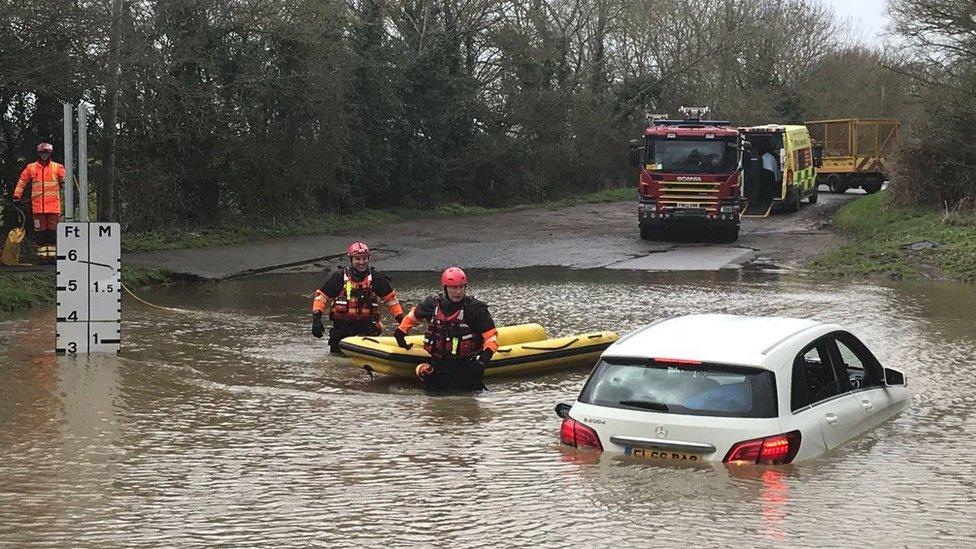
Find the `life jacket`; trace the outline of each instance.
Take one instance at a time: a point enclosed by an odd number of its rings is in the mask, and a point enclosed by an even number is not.
[[[343,269],[343,285],[332,304],[329,319],[341,321],[369,321],[373,322],[379,319],[378,301],[372,286],[373,275],[372,270],[361,282],[354,281],[349,275],[348,269]]]
[[[433,316],[428,325],[424,338],[424,349],[434,358],[470,358],[480,351],[483,343],[481,334],[474,332],[464,320],[464,314],[469,298],[465,298],[458,310],[450,315],[445,314],[441,308],[441,297],[438,297]]]

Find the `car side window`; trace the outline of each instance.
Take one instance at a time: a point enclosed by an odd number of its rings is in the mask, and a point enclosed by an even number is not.
[[[840,371],[848,376],[852,389],[856,389],[881,386],[883,378],[883,371],[878,361],[863,344],[852,334],[845,332],[839,332],[832,334],[836,339],[839,361]]]
[[[806,406],[816,403],[834,396],[846,390],[846,384],[842,387],[836,375],[832,364],[829,346],[831,341],[826,338],[822,338],[801,351],[794,360],[791,393],[791,410],[795,411]]]

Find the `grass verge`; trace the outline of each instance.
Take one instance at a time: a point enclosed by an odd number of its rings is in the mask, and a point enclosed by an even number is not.
[[[947,215],[937,210],[918,207],[899,207],[886,203],[884,191],[857,200],[841,208],[834,217],[835,230],[849,239],[849,243],[824,255],[811,263],[810,267],[832,275],[843,276],[878,276],[976,281],[976,221],[959,215]]]
[[[194,230],[155,231],[123,234],[122,251],[129,252],[195,248],[237,244],[278,237],[323,234],[373,225],[404,221],[408,219],[453,217],[483,215],[541,207],[561,207],[582,204],[621,201],[636,198],[635,188],[612,189],[591,193],[568,199],[501,208],[490,208],[447,203],[434,210],[377,210],[363,209],[354,214],[322,214],[298,223],[278,224],[233,225]]]
[[[14,312],[54,303],[56,298],[55,285],[55,276],[54,272],[4,273],[0,270],[0,312]],[[122,270],[122,281],[130,289],[135,289],[164,284],[172,282],[171,272],[161,269],[155,269],[138,266],[124,266]]]
[[[54,273],[43,272],[41,273],[13,273],[0,275],[0,312],[10,312],[24,310],[37,306],[52,303],[56,300],[54,287],[55,281]]]

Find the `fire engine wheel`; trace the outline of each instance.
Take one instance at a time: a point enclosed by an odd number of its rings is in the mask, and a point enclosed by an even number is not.
[[[881,190],[883,184],[879,183],[868,183],[861,186],[867,194],[872,194],[876,193]]]
[[[639,224],[640,234],[640,238],[643,240],[657,240],[659,232],[649,225]]]
[[[739,232],[740,228],[737,226],[732,227],[728,227],[722,231],[722,240],[725,242],[733,242],[737,240],[739,236]]]

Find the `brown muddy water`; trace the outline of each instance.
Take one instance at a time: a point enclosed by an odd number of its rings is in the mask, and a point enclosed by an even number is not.
[[[266,546],[632,546],[693,544],[759,546],[973,546],[976,533],[976,289],[968,285],[899,283],[888,286],[818,280],[793,274],[728,273],[683,275],[532,270],[471,273],[474,293],[489,303],[499,324],[538,321],[557,335],[597,329],[631,330],[659,317],[703,311],[812,317],[848,324],[887,365],[904,369],[915,396],[912,406],[895,420],[821,458],[787,467],[728,471],[722,467],[677,468],[559,448],[555,402],[574,400],[588,372],[562,372],[531,379],[489,380],[489,391],[473,396],[428,396],[412,383],[369,377],[326,354],[325,343],[308,335],[310,293],[320,276],[272,275],[221,283],[178,286],[145,292],[146,299],[190,312],[159,311],[127,300],[122,356],[85,359],[54,357],[51,308],[0,320],[0,547]],[[412,304],[433,289],[436,274],[395,275],[402,298]]]

